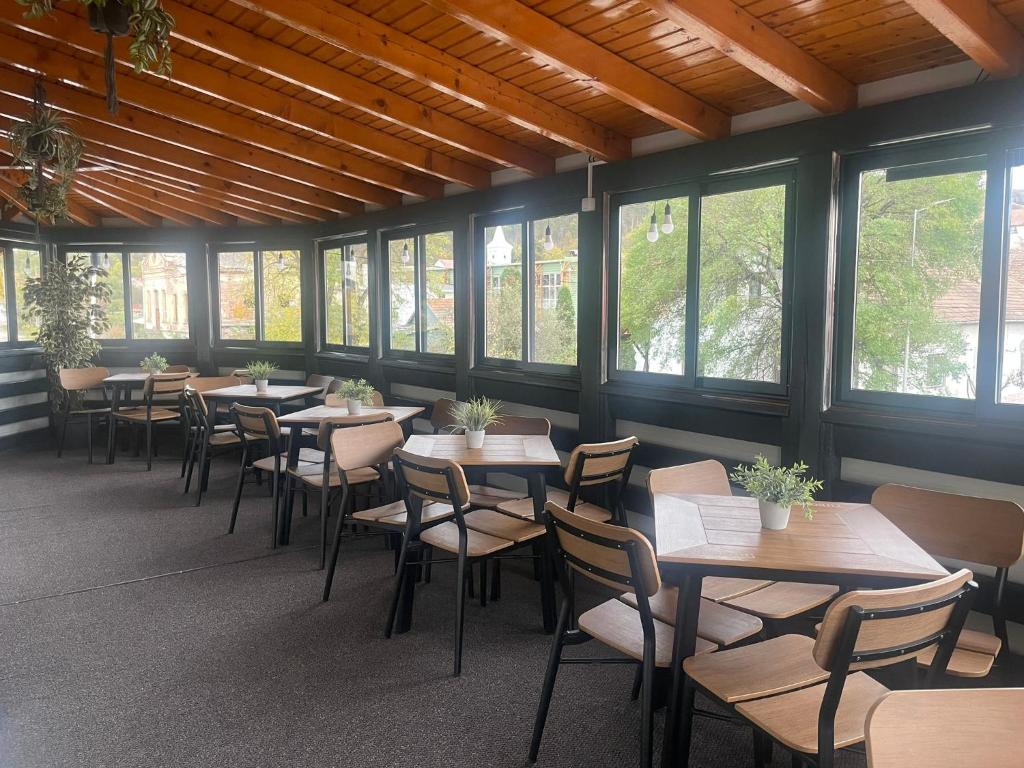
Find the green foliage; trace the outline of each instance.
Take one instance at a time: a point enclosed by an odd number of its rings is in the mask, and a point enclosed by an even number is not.
[[[269,251],[263,253],[263,338],[267,341],[292,342],[302,342],[301,274],[299,251],[286,250],[277,252]]]
[[[278,364],[268,361],[251,361],[246,363],[246,369],[255,381],[259,381],[268,380],[271,374],[279,369]]]
[[[462,429],[466,431],[484,431],[489,425],[498,424],[502,421],[500,414],[501,402],[484,397],[478,397],[466,402],[456,403],[452,410],[452,429]]]
[[[41,91],[38,87],[31,116],[25,120],[15,122],[10,129],[10,145],[15,165],[26,164],[30,166],[27,180],[19,189],[19,194],[37,222],[53,223],[68,216],[67,197],[83,152],[83,141],[59,113],[43,104]]]
[[[59,372],[64,368],[89,367],[101,347],[97,339],[107,329],[107,321],[104,307],[109,298],[109,288],[102,279],[106,274],[105,270],[93,266],[84,258],[71,256],[64,262],[51,257],[40,277],[28,278],[24,287],[25,313],[37,323],[38,329],[36,338],[42,348],[50,383],[52,407],[56,410],[62,408],[66,394],[59,384]]]
[[[374,387],[364,379],[348,379],[341,382],[338,392],[343,398],[351,400],[357,400],[366,405],[372,405],[375,391]]]
[[[496,291],[490,288],[487,293],[486,316],[486,355],[493,358],[517,360],[522,359],[522,264],[515,263],[503,268],[488,268],[488,276],[500,274],[500,288]]]
[[[539,307],[536,312],[535,359],[540,362],[570,365],[577,365],[577,353],[576,310],[571,289],[563,284],[558,290],[556,306],[552,309],[543,309]]]
[[[139,361],[139,367],[151,373],[161,373],[169,367],[169,362],[165,357],[158,353],[152,353]]]
[[[796,462],[790,467],[773,467],[763,455],[757,455],[753,466],[739,465],[730,476],[731,480],[739,485],[757,499],[787,506],[798,504],[804,508],[807,519],[812,519],[813,515],[811,504],[814,500],[814,493],[821,490],[823,483],[812,478],[804,478],[808,468],[803,462]]]

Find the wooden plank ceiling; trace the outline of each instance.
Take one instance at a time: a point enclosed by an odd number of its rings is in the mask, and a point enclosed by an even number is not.
[[[71,214],[77,223],[91,227],[116,216],[143,226],[301,223],[357,214],[369,206],[400,206],[404,195],[436,199],[449,181],[477,189],[489,186],[492,170],[516,167],[535,177],[553,173],[559,156],[581,151],[607,161],[630,157],[631,139],[675,128],[707,140],[728,135],[731,116],[799,99],[826,113],[856,107],[856,85],[971,58],[994,76],[1013,76],[1024,68],[1024,0],[440,0],[163,0],[177,22],[173,40],[173,72],[169,79],[131,71],[124,39],[116,45],[121,112],[113,118],[104,111],[103,37],[88,30],[83,8],[68,3],[43,20],[26,21],[14,0],[0,1],[0,133],[28,110],[34,77],[42,74],[50,103],[71,115],[87,149],[72,199]],[[0,172],[0,218],[18,216],[17,170]]]

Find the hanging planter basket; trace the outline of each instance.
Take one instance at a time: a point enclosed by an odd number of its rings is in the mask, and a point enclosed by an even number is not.
[[[102,6],[92,4],[88,5],[88,17],[90,28],[94,31],[110,36],[117,37],[125,36],[129,34],[131,12],[128,6],[119,0],[110,0]]]

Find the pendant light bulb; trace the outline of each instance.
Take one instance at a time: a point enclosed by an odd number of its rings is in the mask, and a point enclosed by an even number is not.
[[[32,272],[32,264],[30,255],[26,252],[24,267],[26,273],[31,274]]]
[[[659,235],[656,218],[656,214],[652,213],[650,221],[650,225],[646,236],[648,241],[652,243],[657,242]]]
[[[404,243],[402,248],[401,259],[403,264],[409,264],[411,260],[411,256],[409,247],[408,243]]]
[[[555,245],[550,225],[547,225],[545,229],[543,246],[545,251],[551,251]]]
[[[277,269],[280,271],[284,271],[286,267],[284,258],[283,253],[278,253],[277,258]]]
[[[665,205],[663,222],[660,230],[665,234],[671,234],[674,230],[674,224],[671,209],[669,204]]]
[[[110,254],[104,253],[102,259],[102,267],[105,269],[109,269],[110,264],[109,255]]]

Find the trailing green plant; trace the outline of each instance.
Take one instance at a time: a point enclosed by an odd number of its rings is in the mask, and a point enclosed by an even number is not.
[[[344,399],[358,400],[363,404],[368,406],[373,404],[374,387],[364,379],[349,379],[341,382],[338,392]]]
[[[279,369],[278,365],[272,362],[266,361],[251,361],[246,364],[246,369],[255,381],[260,381],[267,380],[271,374]]]
[[[139,367],[151,373],[162,373],[168,368],[169,364],[167,359],[158,353],[152,353],[139,361]]]
[[[484,431],[488,426],[501,423],[501,401],[493,400],[486,397],[472,398],[467,402],[458,402],[452,409],[451,413],[453,424],[453,429],[462,429],[467,432],[474,431]]]
[[[821,490],[824,485],[821,481],[805,477],[808,467],[804,462],[796,462],[790,467],[776,467],[770,464],[763,455],[757,455],[752,466],[739,465],[730,476],[731,480],[739,485],[757,499],[786,506],[799,505],[803,507],[807,519],[813,519],[813,511],[811,505],[814,500],[814,493]]]
[[[50,258],[39,276],[26,279],[24,291],[26,314],[35,321],[38,329],[36,338],[41,348],[49,379],[51,406],[55,411],[63,408],[67,394],[60,385],[59,374],[62,369],[89,367],[100,349],[98,339],[108,327],[105,307],[110,297],[110,289],[104,279],[107,275],[106,270],[92,265],[88,259],[80,256],[69,256],[66,262],[55,258]]]

